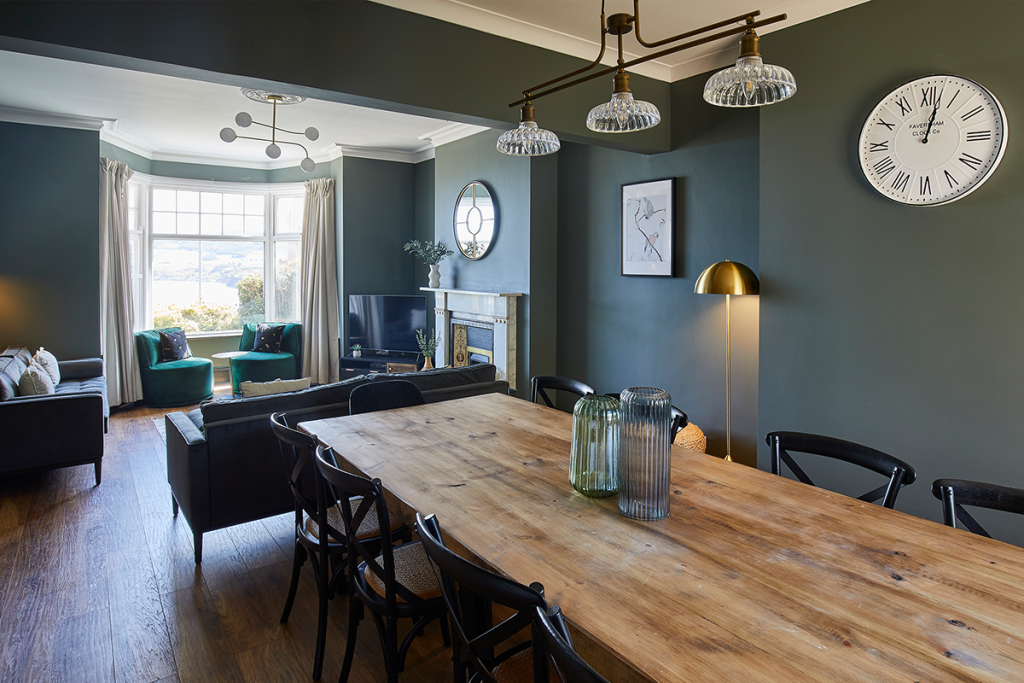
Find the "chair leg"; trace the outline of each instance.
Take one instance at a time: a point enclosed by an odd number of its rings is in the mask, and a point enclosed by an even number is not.
[[[356,597],[354,593],[350,592],[349,599],[349,618],[346,648],[342,671],[339,677],[339,683],[347,683],[350,673],[353,660],[356,643],[358,624],[362,617],[363,606],[361,601]]]
[[[287,622],[289,615],[294,603],[301,574],[301,568],[306,560],[307,554],[305,548],[296,539],[293,557],[293,569],[288,596],[285,607],[280,620],[282,624]]]
[[[451,633],[449,628],[448,613],[443,613],[439,619],[443,642],[444,647],[452,647],[452,642]]]
[[[97,460],[94,464],[95,485],[99,486],[101,482],[101,464],[102,466],[101,460]]]
[[[200,532],[194,532],[194,546],[195,564],[200,565],[202,561],[202,550],[203,534]]]
[[[172,508],[173,516],[177,516],[179,512],[179,505],[176,499],[172,493]]]
[[[397,640],[398,636],[397,629],[397,618],[388,618],[386,621],[386,650],[385,655],[388,683],[398,683],[398,674],[402,667],[402,663],[399,658],[399,650]]]
[[[319,604],[316,645],[313,675],[313,680],[317,681],[321,679],[325,646],[329,595],[329,587],[327,583],[329,579],[329,557],[322,551],[319,555],[319,562],[317,568],[318,596]]]

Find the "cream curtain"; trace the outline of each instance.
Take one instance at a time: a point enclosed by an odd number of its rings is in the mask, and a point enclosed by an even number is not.
[[[322,384],[339,380],[338,311],[337,260],[335,230],[335,200],[333,179],[326,178],[306,181],[305,207],[302,236],[302,259],[301,282],[303,376],[309,376],[313,382]]]
[[[133,173],[124,163],[100,158],[100,317],[101,345],[109,405],[116,405],[134,402],[142,398],[141,383],[134,340],[134,309],[132,296],[128,225],[128,206],[127,183]]]

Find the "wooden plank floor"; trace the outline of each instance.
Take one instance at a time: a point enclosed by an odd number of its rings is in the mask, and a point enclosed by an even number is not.
[[[311,681],[317,612],[316,588],[308,561],[288,625],[278,623],[290,580],[293,531],[289,514],[206,534],[202,568],[194,566],[191,533],[184,518],[172,516],[163,440],[153,421],[165,410],[134,408],[113,414],[106,437],[102,485],[94,487],[92,465],[22,476],[0,476],[0,681],[24,681],[34,683],[88,681],[130,683],[211,681],[221,683]],[[400,679],[412,683],[450,681],[450,651],[444,649],[436,622],[414,644]],[[369,616],[361,622],[351,682],[368,683],[385,680],[379,641]],[[333,682],[339,677],[346,641],[347,599],[340,595],[331,602],[323,680]]]

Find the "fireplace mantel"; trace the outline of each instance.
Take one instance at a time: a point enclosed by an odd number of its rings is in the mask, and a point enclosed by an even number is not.
[[[492,326],[494,342],[493,361],[500,379],[507,379],[511,388],[516,388],[517,362],[517,300],[523,293],[497,293],[438,288],[420,287],[421,290],[435,293],[435,332],[441,335],[437,350],[438,365],[451,363],[451,320],[453,316],[458,319],[484,323]]]

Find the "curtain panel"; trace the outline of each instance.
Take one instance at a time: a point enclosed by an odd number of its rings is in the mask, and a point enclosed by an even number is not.
[[[124,163],[100,158],[100,313],[101,345],[109,404],[116,405],[138,401],[142,398],[141,381],[134,341],[134,310],[132,294],[128,216],[128,180],[134,174]]]
[[[312,382],[322,384],[338,381],[339,375],[337,254],[336,249],[334,180],[328,178],[308,180],[305,184],[305,207],[302,236],[301,304],[303,376],[311,377]]]

